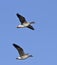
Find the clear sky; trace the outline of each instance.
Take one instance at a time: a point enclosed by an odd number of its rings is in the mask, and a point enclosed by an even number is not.
[[[57,0],[0,0],[0,65],[57,65]],[[20,24],[20,23],[16,15],[16,13],[18,13],[22,15],[26,18],[27,21],[35,21],[35,25],[34,23],[33,26],[35,29],[34,31],[27,28],[19,29],[16,28],[17,25]],[[18,57],[18,53],[16,49],[14,48],[12,44],[15,43],[19,45],[23,48],[25,52],[32,54],[34,56],[31,58],[29,58],[25,60],[16,60],[16,57]]]

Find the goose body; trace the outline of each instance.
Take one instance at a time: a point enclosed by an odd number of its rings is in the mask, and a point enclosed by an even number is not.
[[[16,14],[21,23],[21,25],[18,25],[17,28],[25,28],[26,27],[31,29],[34,30],[33,26],[30,24],[34,24],[36,22],[27,22],[25,18],[26,17],[24,17],[21,15],[17,13],[18,14]]]
[[[32,57],[32,55],[26,54],[25,54],[23,49],[19,46],[17,44],[13,44],[13,45],[17,50],[20,56],[15,59],[21,60],[28,59],[26,58]]]

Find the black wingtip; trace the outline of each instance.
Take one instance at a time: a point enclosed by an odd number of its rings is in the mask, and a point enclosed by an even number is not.
[[[16,45],[18,44],[13,43],[13,45],[15,48],[20,46]]]
[[[33,27],[30,28],[33,30],[35,30],[35,28]]]
[[[15,48],[17,46],[14,42],[13,45]]]
[[[34,28],[30,30],[36,30]]]
[[[13,46],[16,46],[15,42],[14,44],[13,42]]]
[[[15,14],[18,15],[19,15],[19,13]]]
[[[17,17],[21,16],[18,14],[20,13],[15,14],[17,15]]]

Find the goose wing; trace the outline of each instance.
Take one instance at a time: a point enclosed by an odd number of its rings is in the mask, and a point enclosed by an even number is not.
[[[13,44],[13,45],[17,50],[20,56],[23,56],[24,54],[24,52],[22,48],[16,44]]]
[[[33,26],[30,25],[26,27],[29,28],[33,30],[34,30]]]
[[[25,16],[24,18],[22,15],[21,15],[17,13],[18,14],[16,14],[19,19],[22,25],[24,22],[26,22]]]

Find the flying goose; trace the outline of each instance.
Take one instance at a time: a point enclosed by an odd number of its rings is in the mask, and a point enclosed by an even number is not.
[[[26,54],[25,54],[23,49],[21,47],[14,43],[13,45],[17,50],[19,54],[19,55],[20,56],[15,59],[21,60],[28,59],[26,58],[32,57],[32,55]]]
[[[27,22],[25,18],[26,17],[24,17],[21,15],[17,13],[18,14],[16,14],[21,23],[21,25],[18,25],[17,28],[25,28],[26,27],[31,29],[34,30],[33,26],[30,24],[34,24],[36,22]]]

